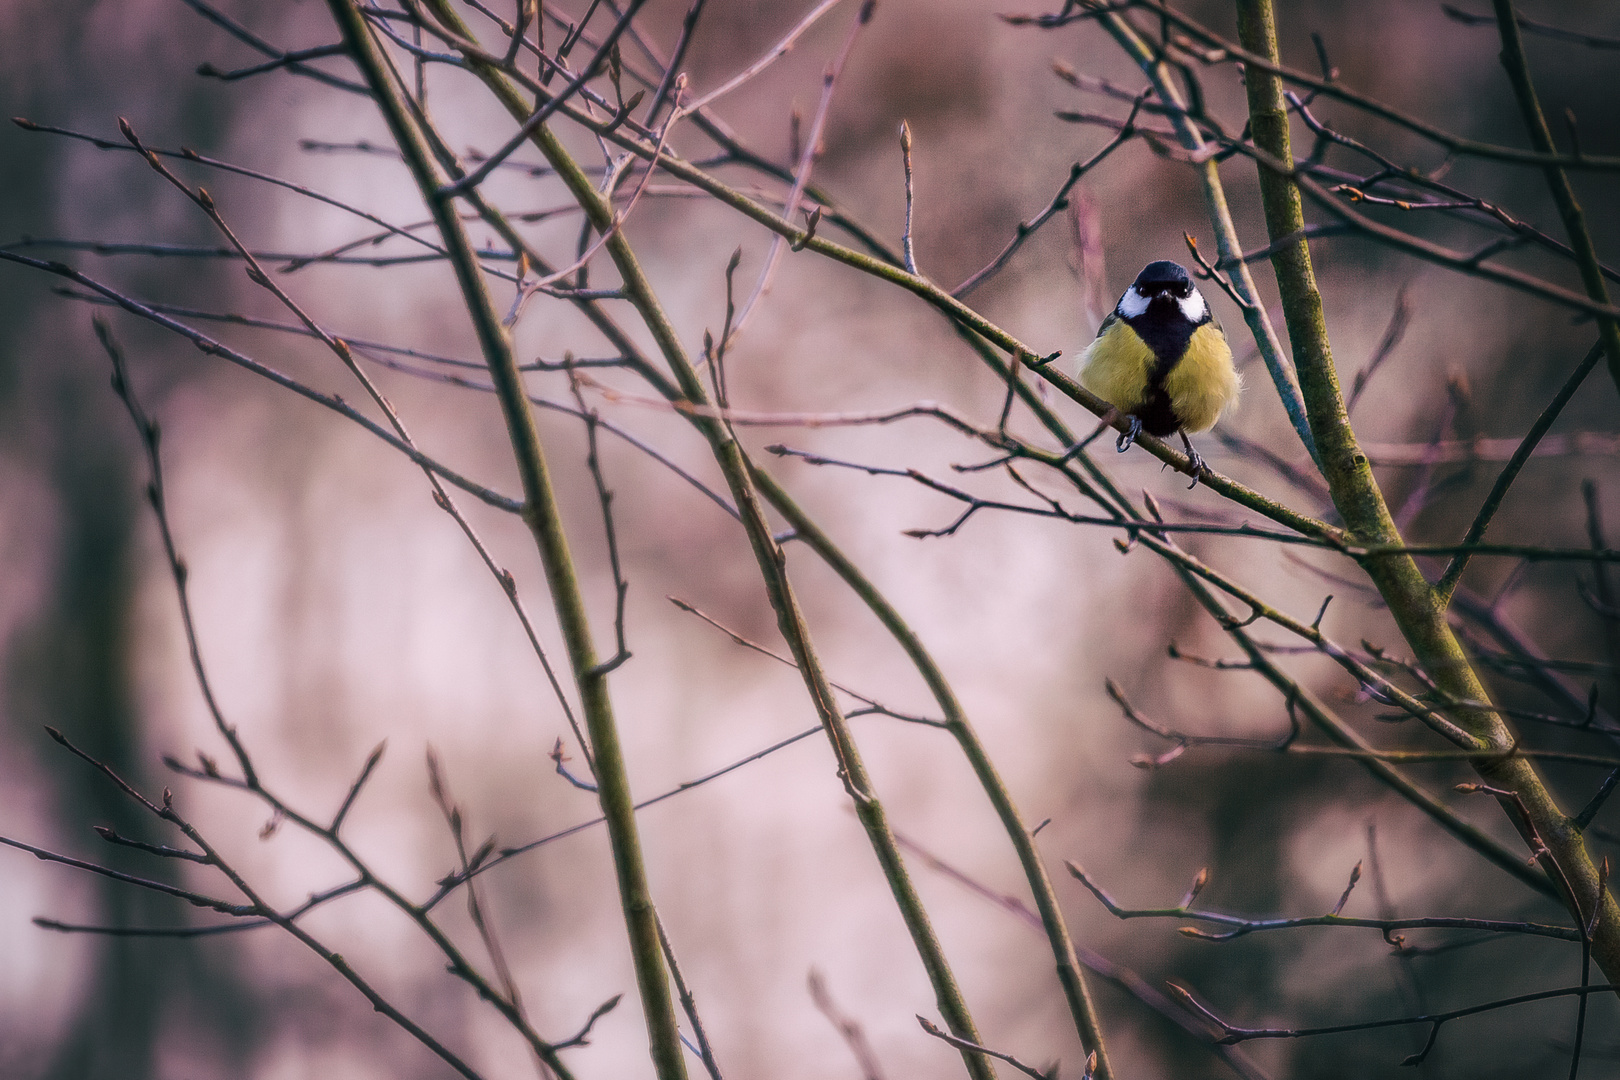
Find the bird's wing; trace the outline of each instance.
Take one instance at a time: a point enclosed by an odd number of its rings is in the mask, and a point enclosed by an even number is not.
[[[1118,311],[1116,305],[1116,309],[1108,314],[1099,326],[1095,336],[1100,339],[1119,319]]]

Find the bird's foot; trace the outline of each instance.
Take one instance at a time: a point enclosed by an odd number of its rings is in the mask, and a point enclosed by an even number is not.
[[[1204,474],[1212,472],[1204,459],[1193,446],[1185,431],[1179,431],[1189,460],[1189,471],[1192,476],[1192,482],[1189,486],[1188,491],[1195,487]]]
[[[1123,453],[1128,450],[1142,431],[1142,421],[1137,417],[1133,415],[1128,417],[1128,424],[1126,430],[1119,435],[1116,441],[1116,448],[1118,452]]]

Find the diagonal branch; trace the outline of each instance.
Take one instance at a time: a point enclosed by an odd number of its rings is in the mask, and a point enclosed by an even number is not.
[[[933,986],[941,1010],[957,1034],[976,1043],[976,1029],[940,943],[908,873],[850,731],[822,667],[795,592],[786,574],[786,557],[772,529],[753,479],[753,466],[725,423],[705,418],[698,423],[725,477],[740,514],[780,629],[789,644],[838,761],[840,777],[849,794]],[[709,405],[708,395],[673,325],[623,234],[615,232],[607,247],[632,302],[673,372],[682,396],[697,405]],[[611,207],[546,125],[534,131],[534,143],[560,175],[599,231],[611,223]],[[472,66],[510,112],[525,108],[521,95],[488,61],[470,57]],[[969,1073],[979,1080],[990,1080],[994,1073],[987,1058],[970,1052],[963,1054]],[[431,0],[435,13],[449,25],[458,25],[458,16],[446,0]]]
[[[502,328],[464,228],[449,199],[439,197],[443,187],[440,171],[395,82],[356,0],[329,0],[331,10],[438,224],[499,397],[525,491],[524,516],[539,550],[567,648],[590,734],[600,799],[608,828],[653,1061],[660,1080],[685,1080],[685,1065],[633,809],[633,800],[605,673],[600,673],[584,602],[542,446],[507,332]],[[629,12],[639,9],[641,0],[632,0]]]
[[[1463,538],[1463,545],[1476,545],[1483,537],[1512,484],[1551,426],[1603,354],[1603,344],[1601,340],[1593,346],[1553,399],[1537,418],[1503,469]],[[1443,608],[1447,605],[1470,559],[1471,552],[1465,550],[1455,554],[1434,587],[1436,603]]]
[[[1519,25],[1510,0],[1493,0],[1503,47],[1500,57],[1515,91],[1532,143],[1542,154],[1554,154],[1556,150],[1530,75]],[[1544,166],[1544,175],[1569,237],[1587,294],[1596,302],[1608,305],[1610,300],[1600,261],[1581,207],[1564,168],[1555,162]],[[1608,357],[1609,370],[1616,387],[1620,389],[1620,320],[1599,315],[1600,337]],[[1582,156],[1577,146],[1575,155],[1578,160]]]
[[[1272,257],[1307,408],[1333,498],[1352,535],[1372,545],[1402,545],[1401,537],[1346,415],[1333,364],[1321,296],[1317,289],[1308,241],[1302,239]],[[1490,702],[1490,697],[1452,631],[1431,589],[1410,554],[1361,560],[1420,666],[1433,675],[1437,688],[1456,704],[1447,709],[1450,719],[1489,748],[1508,753],[1517,740]],[[1604,972],[1620,976],[1620,909],[1604,887],[1583,842],[1531,761],[1509,755],[1474,767],[1490,788],[1510,793],[1524,813],[1509,816],[1522,835],[1546,848],[1539,860],[1543,869],[1569,881],[1576,895],[1563,896],[1564,903],[1584,922],[1580,897],[1597,895],[1600,914],[1593,933],[1592,955]],[[1268,69],[1277,67],[1278,45],[1272,0],[1238,0],[1239,30],[1246,52],[1268,63],[1249,66],[1245,84],[1256,151],[1289,170],[1293,169],[1287,110],[1280,79]],[[1262,164],[1259,179],[1269,233],[1274,240],[1300,230],[1304,224],[1301,193],[1311,182],[1302,176],[1291,179]]]

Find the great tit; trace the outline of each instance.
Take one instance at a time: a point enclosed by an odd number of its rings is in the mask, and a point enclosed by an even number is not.
[[[1079,376],[1082,384],[1127,417],[1129,425],[1116,444],[1123,453],[1143,430],[1157,438],[1179,433],[1188,452],[1194,478],[1208,468],[1187,435],[1209,429],[1239,395],[1241,382],[1223,331],[1183,266],[1169,260],[1147,264],[1100,327],[1096,338],[1083,352]]]

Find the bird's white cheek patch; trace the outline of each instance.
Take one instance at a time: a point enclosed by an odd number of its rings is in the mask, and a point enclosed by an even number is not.
[[[1195,288],[1187,298],[1179,298],[1177,302],[1185,318],[1190,322],[1196,324],[1201,322],[1207,312],[1207,305],[1199,291]]]
[[[1145,313],[1150,303],[1149,298],[1140,293],[1134,285],[1126,290],[1117,307],[1119,314],[1125,318],[1135,318]]]

